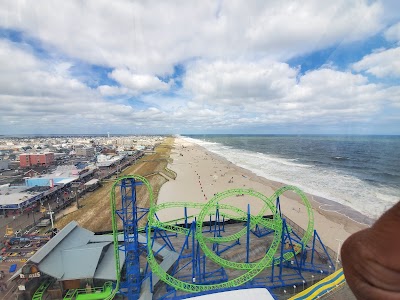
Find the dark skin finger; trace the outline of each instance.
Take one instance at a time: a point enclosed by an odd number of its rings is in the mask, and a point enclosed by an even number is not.
[[[341,255],[345,277],[347,282],[357,299],[371,299],[400,300],[400,202],[393,207],[381,216],[372,227],[356,233],[349,237],[344,243],[341,250]]]

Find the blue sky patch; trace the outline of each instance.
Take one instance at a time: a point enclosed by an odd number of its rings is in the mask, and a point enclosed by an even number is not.
[[[308,71],[318,69],[326,65],[332,65],[340,70],[346,70],[352,64],[362,59],[366,55],[370,54],[374,50],[380,48],[389,48],[393,46],[393,43],[386,40],[381,33],[370,38],[360,41],[349,43],[343,43],[318,51],[306,55],[300,56],[291,59],[287,62],[292,68],[301,65],[300,74],[304,74]]]
[[[20,48],[28,48],[31,53],[35,56],[40,59],[48,59],[52,57],[52,55],[45,48],[43,44],[40,40],[34,38],[27,35],[23,32],[18,30],[8,29],[0,27],[0,39],[5,39],[10,41],[16,44]]]
[[[75,77],[79,80],[87,85],[91,88],[96,88],[99,86],[104,85],[115,86],[119,86],[118,82],[108,76],[113,70],[112,68],[95,65],[87,64],[83,62],[75,61],[74,65],[70,69],[71,75]]]

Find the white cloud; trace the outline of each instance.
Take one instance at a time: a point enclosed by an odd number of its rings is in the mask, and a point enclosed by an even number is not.
[[[384,50],[383,50],[364,56],[360,61],[353,64],[353,69],[357,71],[364,71],[368,73],[381,78],[386,77],[400,77],[400,47]]]
[[[391,104],[395,107],[400,108],[400,86],[393,86],[388,88],[387,87],[386,95],[387,99],[393,103]],[[400,117],[400,114],[397,116]]]
[[[367,78],[361,75],[329,69],[321,69],[309,72],[302,76],[299,83],[293,90],[288,98],[298,104],[297,110],[303,113],[303,118],[314,117],[313,122],[318,121],[331,121],[335,122],[349,120],[356,121],[378,113],[385,101],[385,87],[369,83]]]
[[[0,40],[0,64],[2,67],[2,71],[0,75],[0,93],[8,95],[27,95],[48,97],[49,96],[58,97],[67,94],[76,95],[86,88],[82,83],[75,79],[68,76],[68,64],[62,63],[56,63],[49,65],[45,62],[36,59],[28,50],[18,48],[16,44],[2,40]]]
[[[204,107],[223,112],[225,118],[235,120],[236,123],[251,123],[268,124],[301,122],[306,123],[317,123],[345,121],[360,121],[379,112],[385,103],[388,92],[385,87],[369,83],[365,76],[339,71],[326,68],[312,71],[300,76],[297,69],[290,68],[287,64],[274,62],[226,62],[218,61],[209,63],[202,61],[194,64],[187,70],[184,82],[184,88],[191,92],[195,101]]]
[[[400,22],[396,24],[391,26],[391,27],[386,30],[384,34],[386,39],[390,41],[395,41],[400,42]]]
[[[0,11],[0,26],[23,31],[43,42],[44,46],[53,47],[66,54],[94,64],[104,65],[114,68],[128,68],[138,74],[148,74],[161,75],[172,72],[175,64],[196,57],[219,59],[242,57],[267,57],[281,60],[342,43],[362,39],[376,34],[384,25],[383,5],[378,2],[362,1],[326,1],[314,0],[298,2],[288,1],[238,1],[218,2],[207,0],[199,2],[187,1],[164,2],[160,1],[129,1],[123,0],[110,2],[106,0],[86,1],[73,0],[60,2],[42,0],[36,1],[34,6],[29,2],[15,0],[2,3]]]
[[[66,62],[55,63],[51,61],[40,61],[26,49],[20,49],[13,43],[0,40],[0,63],[2,70],[0,77],[0,105],[2,113],[0,120],[0,129],[1,133],[20,132],[24,133],[29,132],[96,132],[104,127],[123,126],[135,126],[135,122],[157,121],[160,112],[153,108],[138,110],[127,104],[104,101],[96,90],[91,89],[81,82],[71,77],[69,73],[70,63]],[[107,89],[103,87],[102,91],[107,94]]]
[[[323,1],[312,1],[290,2],[290,3],[278,1],[270,7],[265,6],[259,12],[254,14],[254,18],[246,31],[246,35],[253,44],[260,49],[268,49],[276,53],[277,57],[282,57],[279,53],[285,53],[284,57],[288,57],[324,48],[337,43],[344,43],[361,39],[374,34],[382,27],[381,20],[383,8],[378,2],[368,5],[366,1],[342,1],[329,2]],[[238,17],[241,12],[237,11]]]
[[[128,89],[123,87],[111,86],[106,85],[102,85],[97,88],[99,91],[103,96],[113,96],[124,95],[128,95],[132,93],[133,92]]]
[[[0,41],[0,105],[7,113],[0,118],[0,129],[11,127],[19,132],[58,131],[93,132],[112,127],[121,132],[152,128],[160,131],[196,128],[203,130],[241,128],[261,125],[292,124],[300,127],[304,124],[320,125],[367,121],[377,115],[386,106],[399,107],[399,86],[371,83],[364,73],[358,74],[336,69],[334,60],[316,70],[310,70],[305,74],[285,63],[288,59],[345,43],[368,39],[396,20],[387,21],[386,2],[374,1],[328,1],[313,0],[300,2],[286,1],[219,1],[184,2],[140,1],[75,0],[58,2],[39,0],[33,5],[29,2],[16,0],[0,3],[0,28],[21,31],[22,40],[27,37],[48,54],[45,58],[35,57],[28,44]],[[399,76],[399,47],[372,53],[350,67],[352,71],[371,73],[379,79]],[[119,84],[114,86],[99,76],[90,87],[72,74],[75,66],[71,61],[86,64],[90,70],[91,64],[110,68],[109,77]],[[384,32],[388,40],[398,40],[398,23]],[[159,78],[169,78],[177,64],[182,65],[182,76],[165,82]],[[29,115],[29,126],[25,119]]]
[[[125,87],[130,89],[137,94],[144,92],[157,91],[157,90],[164,91],[168,90],[170,86],[170,83],[166,83],[162,81],[158,78],[154,76],[142,74],[135,74],[126,69],[115,69],[109,76]]]
[[[212,62],[200,61],[189,65],[186,74],[184,81],[184,87],[189,90],[200,99],[212,99],[213,103],[217,102],[235,104],[241,104],[246,99],[251,102],[260,99],[274,99],[279,97],[293,85],[296,83],[296,79],[297,71],[291,68],[287,64],[278,62],[268,61],[247,62],[219,61]]]

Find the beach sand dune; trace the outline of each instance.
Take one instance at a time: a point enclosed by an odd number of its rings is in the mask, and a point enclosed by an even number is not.
[[[217,193],[236,188],[252,189],[269,197],[284,184],[266,179],[258,176],[248,170],[238,167],[225,159],[206,150],[202,147],[181,138],[176,138],[171,156],[174,161],[167,166],[178,174],[176,180],[171,180],[163,185],[158,196],[158,204],[169,202],[189,202],[206,203]],[[353,233],[367,227],[366,225],[358,223],[338,213],[326,211],[319,209],[321,201],[317,202],[319,198],[307,193],[308,198],[313,206],[315,228],[325,244],[337,252],[339,242],[344,240]],[[307,228],[308,220],[307,211],[297,195],[291,192],[286,192],[280,199],[282,212],[290,219],[303,228]],[[246,211],[248,203],[252,214],[257,214],[263,205],[262,201],[253,197],[246,195],[242,196],[233,196],[223,201]],[[177,219],[184,216],[184,208],[175,208],[157,212],[159,217],[163,221]],[[195,209],[188,209],[188,215],[196,214],[200,211]]]

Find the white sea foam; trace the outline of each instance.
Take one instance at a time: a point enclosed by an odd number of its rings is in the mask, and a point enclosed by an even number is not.
[[[280,182],[297,186],[306,192],[331,200],[352,208],[371,218],[376,219],[386,210],[398,201],[400,197],[400,191],[388,186],[383,186],[377,187],[350,174],[346,174],[336,170],[328,169],[324,169],[318,166],[312,166],[299,163],[294,159],[287,159],[252,151],[236,149],[213,142],[207,142],[195,139],[184,138],[201,146],[208,150],[221,156],[239,166],[249,170],[262,177]]]

